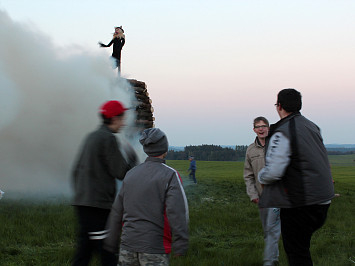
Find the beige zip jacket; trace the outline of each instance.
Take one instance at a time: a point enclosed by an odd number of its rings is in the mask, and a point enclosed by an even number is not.
[[[248,146],[246,153],[244,168],[244,179],[246,186],[246,191],[251,200],[258,199],[261,194],[262,190],[261,185],[258,180],[258,174],[260,170],[264,167],[265,163],[265,158],[264,147],[259,144],[256,137],[255,142]]]

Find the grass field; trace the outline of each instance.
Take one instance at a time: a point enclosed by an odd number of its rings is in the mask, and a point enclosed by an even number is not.
[[[183,177],[185,189],[188,198],[190,211],[190,245],[188,253],[185,257],[171,259],[171,265],[232,265],[262,265],[263,235],[257,207],[250,202],[245,192],[245,187],[242,176],[243,168],[243,162],[197,162],[197,173],[198,185],[193,185],[187,176],[188,161],[168,161],[169,165],[177,169]],[[68,199],[59,199],[55,201],[34,203],[27,200],[7,200],[6,195],[0,202],[0,265],[69,265],[74,250],[75,240],[75,219],[73,211]],[[355,155],[341,156],[330,156],[335,184],[335,189],[341,196],[333,200],[326,224],[313,236],[311,249],[314,264],[319,266],[354,265],[355,255],[355,182]],[[288,265],[280,240],[280,265]]]

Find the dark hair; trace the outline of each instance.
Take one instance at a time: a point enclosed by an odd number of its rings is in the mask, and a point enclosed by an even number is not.
[[[268,126],[269,126],[269,122],[268,121],[265,117],[260,116],[256,118],[255,117],[253,124],[254,128],[256,126],[254,125],[260,121],[262,121]]]
[[[108,125],[112,124],[112,117],[110,118],[105,117],[103,114],[100,114],[103,122],[103,124]],[[120,117],[124,115],[124,113],[119,114],[121,115],[117,115],[117,117]]]
[[[292,88],[282,89],[278,94],[277,99],[277,104],[281,105],[282,108],[286,111],[291,113],[300,111],[302,107],[302,102],[301,97],[302,99],[301,93],[296,90]]]

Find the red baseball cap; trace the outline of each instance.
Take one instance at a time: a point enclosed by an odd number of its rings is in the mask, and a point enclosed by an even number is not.
[[[123,113],[127,110],[121,102],[114,100],[113,100],[105,102],[100,108],[100,110],[99,112],[107,118],[111,118],[115,116],[117,116]]]

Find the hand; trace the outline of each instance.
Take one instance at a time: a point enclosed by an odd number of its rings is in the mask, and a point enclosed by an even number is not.
[[[124,142],[126,143],[122,143],[122,147],[127,156],[127,162],[131,168],[132,168],[138,164],[139,162],[139,160],[136,152],[130,144],[129,142]]]
[[[256,204],[258,204],[259,200],[259,198],[255,198],[257,199],[253,199],[252,202]]]
[[[136,154],[130,154],[128,157],[128,163],[131,168],[135,167],[138,163],[138,158]]]
[[[101,47],[108,47],[106,45],[100,42],[98,43],[100,46]]]
[[[136,166],[138,163],[138,159],[137,155],[134,151],[132,152],[131,152],[127,154],[128,162],[131,165]]]

